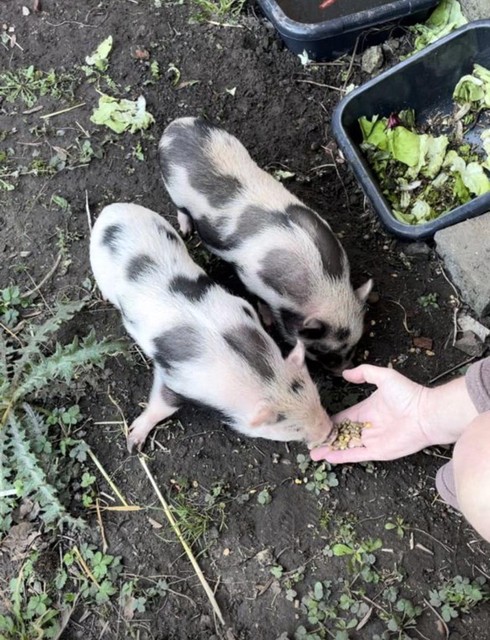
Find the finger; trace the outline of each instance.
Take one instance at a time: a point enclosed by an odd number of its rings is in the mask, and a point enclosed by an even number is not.
[[[345,379],[356,384],[365,383],[372,383],[379,387],[379,382],[385,379],[387,373],[392,371],[385,368],[372,365],[361,365],[353,369],[345,370],[342,375]]]
[[[312,450],[310,454],[313,461],[320,461],[324,460],[330,463],[335,464],[354,463],[368,461],[375,459],[369,449],[363,447],[359,447],[343,450],[333,450],[329,447],[320,447]]]

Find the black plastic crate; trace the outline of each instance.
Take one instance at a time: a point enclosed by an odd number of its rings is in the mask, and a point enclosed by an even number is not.
[[[382,193],[377,180],[359,146],[362,140],[358,119],[362,116],[371,117],[375,115],[386,116],[407,108],[415,109],[417,122],[422,124],[430,119],[432,115],[452,112],[453,104],[452,96],[454,88],[461,77],[472,72],[474,63],[490,68],[490,20],[482,20],[464,26],[358,88],[344,98],[337,107],[333,117],[333,133],[347,160],[386,228],[398,237],[414,240],[430,237],[438,230],[490,210],[490,193],[479,196],[427,223],[418,225],[403,224],[393,216],[390,204]],[[477,147],[482,145],[478,133],[473,130],[466,135],[466,140]]]
[[[338,0],[330,7],[319,13],[318,8],[322,0],[258,0],[259,4],[266,15],[275,27],[288,48],[296,54],[302,54],[305,50],[311,60],[325,60],[332,59],[353,50],[358,37],[360,41],[357,51],[361,51],[364,47],[381,41],[387,37],[396,24],[414,23],[425,19],[433,8],[439,4],[440,0],[394,0],[390,2],[385,0],[371,0],[372,7],[352,12],[345,0]],[[358,5],[369,4],[370,0],[357,0]]]

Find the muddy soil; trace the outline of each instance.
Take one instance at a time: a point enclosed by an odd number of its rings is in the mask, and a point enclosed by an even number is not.
[[[60,296],[94,296],[91,304],[70,326],[70,331],[84,335],[93,326],[100,337],[125,335],[116,312],[93,292],[88,257],[88,209],[93,220],[106,203],[129,200],[157,210],[177,228],[175,212],[160,179],[156,146],[164,126],[178,116],[203,115],[236,134],[263,168],[293,172],[286,186],[326,218],[341,238],[351,260],[354,285],[374,277],[375,291],[367,316],[367,330],[358,350],[357,362],[390,365],[424,384],[468,359],[453,346],[455,295],[431,246],[408,246],[385,234],[336,147],[331,132],[331,116],[346,84],[366,81],[358,57],[305,68],[281,44],[253,2],[246,6],[237,23],[225,26],[189,20],[197,13],[193,3],[169,3],[139,0],[65,2],[61,0],[42,0],[42,12],[23,16],[21,1],[1,2],[0,27],[17,41],[0,47],[1,70],[29,67],[69,73],[72,96],[43,96],[36,104],[44,108],[33,112],[20,102],[0,102],[1,149],[13,148],[16,164],[29,168],[36,159],[62,158],[53,176],[40,171],[16,178],[14,191],[0,191],[0,280],[2,288],[12,282],[27,290],[44,277],[62,251],[61,265],[40,290],[47,305]],[[151,369],[135,349],[129,359],[110,360],[98,383],[80,403],[87,417],[86,438],[128,502],[152,508],[132,513],[107,512],[103,521],[110,554],[122,555],[126,574],[145,578],[166,577],[172,589],[127,623],[118,605],[96,612],[76,611],[62,638],[116,638],[273,640],[293,637],[300,624],[312,630],[299,603],[314,582],[329,579],[335,596],[349,576],[344,558],[331,558],[324,546],[342,541],[342,524],[352,522],[358,538],[382,538],[383,548],[375,553],[386,584],[399,584],[402,593],[420,604],[444,577],[490,575],[489,549],[459,515],[437,499],[433,476],[450,452],[437,448],[391,464],[355,465],[334,469],[339,485],[317,496],[304,485],[296,456],[307,453],[306,447],[241,438],[204,410],[184,408],[176,419],[158,428],[147,444],[148,463],[163,493],[174,500],[183,492],[202,506],[213,487],[221,486],[225,519],[216,518],[195,548],[224,615],[227,627],[216,624],[209,603],[170,529],[153,526],[147,518],[163,523],[164,518],[137,458],[127,453],[121,424],[96,425],[121,419],[108,394],[117,401],[128,422],[137,416],[151,386]],[[107,94],[134,99],[143,94],[156,123],[142,135],[117,135],[89,121],[98,99],[97,87]],[[369,391],[312,370],[325,404],[332,412],[358,401]],[[487,639],[490,611],[482,607],[449,624],[452,639]],[[79,66],[108,34],[115,40],[106,79],[87,78]],[[220,282],[241,292],[229,268],[207,254],[194,238],[188,242],[195,258]],[[446,633],[434,613],[427,606],[414,631],[407,631],[408,637],[444,638]],[[290,573],[305,565],[304,578],[294,586],[297,595],[288,601],[285,583],[269,572],[277,564]],[[367,624],[347,637],[368,640],[386,628],[375,605]],[[408,35],[385,47],[385,68],[395,63]],[[388,517],[401,516],[408,527],[403,538],[384,528]],[[266,487],[273,500],[263,506],[256,497]],[[416,337],[431,338],[429,349],[413,346]],[[361,583],[374,601],[381,587]],[[87,159],[79,151],[87,139],[94,153]],[[161,77],[152,77],[149,64],[157,60]],[[75,109],[47,118],[41,116],[78,105]],[[52,195],[64,198],[70,206],[60,206]],[[71,509],[83,511],[74,494]],[[93,538],[101,541],[94,518]],[[98,489],[111,493],[102,479]]]

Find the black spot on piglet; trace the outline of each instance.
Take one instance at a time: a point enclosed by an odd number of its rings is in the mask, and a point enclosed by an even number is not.
[[[230,347],[253,369],[264,379],[269,380],[274,379],[274,371],[269,361],[272,355],[266,338],[256,329],[246,325],[242,325],[232,331],[225,333],[223,337]]]
[[[172,293],[182,295],[192,302],[198,302],[203,299],[211,287],[215,285],[212,279],[205,274],[202,274],[196,279],[189,278],[185,276],[175,276],[170,282],[169,288]]]
[[[118,224],[114,224],[106,227],[104,230],[102,237],[102,244],[106,246],[111,252],[115,253],[118,248],[118,238],[123,230],[122,225]]]
[[[127,278],[131,281],[137,281],[152,273],[156,266],[156,261],[148,255],[142,254],[134,257],[129,261],[126,272]]]
[[[314,242],[320,253],[324,272],[327,276],[339,278],[342,277],[345,268],[344,261],[345,259],[343,250],[339,241],[327,223],[317,214],[305,206],[292,204],[287,207],[287,213],[293,221],[307,232]]]
[[[190,325],[181,325],[164,332],[153,340],[155,351],[152,358],[163,368],[167,370],[171,369],[176,364],[197,358],[200,352],[201,337],[197,329]]]

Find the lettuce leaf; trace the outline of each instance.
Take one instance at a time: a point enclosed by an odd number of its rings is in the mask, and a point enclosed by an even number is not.
[[[141,130],[146,129],[154,122],[154,118],[152,114],[146,111],[146,102],[144,97],[140,96],[136,101],[132,101],[125,99],[118,99],[102,94],[99,99],[99,106],[94,110],[90,119],[93,123],[106,126],[117,133],[120,134],[128,130],[132,133]]]
[[[458,0],[443,0],[433,12],[425,23],[414,25],[411,29],[418,34],[414,42],[415,51],[419,51],[440,38],[450,33],[457,28],[466,24],[468,21],[463,14]]]
[[[102,71],[107,70],[108,66],[108,57],[112,49],[113,43],[113,39],[111,35],[98,46],[95,52],[91,55],[85,58],[86,63],[90,66],[94,66],[97,70]]]
[[[473,73],[465,75],[460,79],[455,88],[453,94],[453,99],[460,103],[470,103],[475,109],[490,108],[490,71],[480,65],[474,64]]]

